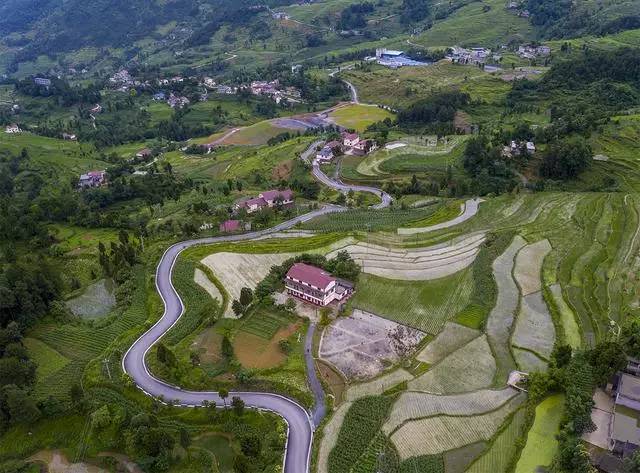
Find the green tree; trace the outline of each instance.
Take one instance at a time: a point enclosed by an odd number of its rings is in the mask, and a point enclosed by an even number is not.
[[[186,428],[182,427],[180,430],[179,435],[180,445],[186,450],[191,444],[191,436],[189,432]]]
[[[238,317],[243,314],[244,308],[240,301],[236,299],[234,299],[232,303],[232,309],[235,315]]]
[[[227,335],[224,335],[221,344],[221,352],[224,358],[228,360],[231,360],[234,356],[234,351],[233,346],[230,340]]]
[[[239,397],[237,396],[233,396],[231,403],[231,405],[235,414],[239,417],[243,415],[244,411],[245,405],[244,401]]]
[[[583,137],[572,137],[563,140],[559,140],[550,144],[543,156],[543,160],[540,171],[543,176],[554,179],[565,180],[575,179],[579,174],[588,168],[592,160],[593,152],[590,146]]]
[[[246,287],[242,287],[241,290],[240,295],[240,299],[239,301],[242,307],[245,308],[249,306],[253,301],[253,292],[250,288]]]
[[[261,451],[262,446],[261,441],[259,437],[255,435],[250,435],[240,438],[240,444],[242,453],[248,457],[253,457],[255,458],[259,456]]]
[[[227,389],[223,388],[221,388],[220,390],[219,388],[218,394],[223,401],[225,407],[226,409],[226,399],[227,399],[229,395],[229,391]]]

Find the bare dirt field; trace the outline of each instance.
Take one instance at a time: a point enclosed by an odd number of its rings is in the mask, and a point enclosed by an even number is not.
[[[287,338],[294,333],[300,328],[301,323],[296,323],[280,329],[276,333],[274,337],[269,340],[241,330],[236,335],[233,340],[234,352],[239,362],[246,368],[265,369],[278,366],[286,360],[286,356],[282,351],[278,345],[279,341]]]
[[[209,327],[196,336],[196,337],[192,344],[192,349],[199,353],[201,361],[205,363],[215,363],[221,360],[221,353],[222,335],[215,331],[213,327]]]
[[[339,251],[347,251],[362,268],[363,272],[390,279],[409,280],[428,280],[437,279],[451,275],[467,267],[474,261],[479,249],[485,238],[484,233],[469,235],[446,243],[418,249],[392,249],[362,242],[345,246],[327,255],[327,257],[332,257]]]
[[[415,357],[419,360],[432,365],[438,362],[451,353],[469,342],[480,335],[482,332],[451,322],[447,322],[444,326],[443,330]]]
[[[363,380],[372,378],[399,361],[398,355],[392,344],[391,334],[399,330],[403,330],[402,337],[403,343],[408,347],[416,347],[424,337],[424,333],[412,328],[406,327],[402,329],[400,324],[390,321],[369,313],[356,309],[351,316],[338,318],[330,326],[326,328],[321,338],[319,352],[320,358],[334,365],[348,380]]]

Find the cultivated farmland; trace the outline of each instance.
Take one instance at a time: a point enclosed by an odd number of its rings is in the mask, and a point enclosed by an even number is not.
[[[551,250],[551,246],[546,238],[533,244],[528,245],[521,249],[516,257],[514,272],[514,277],[520,288],[522,296],[526,296],[535,292],[541,291],[542,287],[541,279],[542,275],[542,266],[544,258]]]
[[[551,354],[555,339],[555,330],[551,316],[543,299],[541,291],[522,297],[520,311],[516,320],[512,341],[513,345],[530,350],[538,354],[547,360]]]
[[[431,281],[406,281],[392,280],[361,273],[357,289],[351,301],[352,306],[396,321],[431,334],[438,334],[446,321],[452,318],[467,305],[472,288],[473,280],[470,270],[465,270],[451,276]]]
[[[481,332],[452,322],[447,322],[444,326],[443,330],[415,357],[419,360],[432,365],[440,361],[449,354],[463,346],[481,334]]]
[[[488,387],[492,384],[496,370],[496,364],[487,341],[487,336],[483,335],[475,339],[448,356],[424,374],[408,383],[409,389],[433,393],[450,394],[467,392]]]
[[[457,417],[449,416],[439,416],[418,420],[410,421],[404,424],[391,435],[391,439],[397,449],[402,460],[413,456],[438,454],[448,450],[484,440],[489,440],[508,416],[521,405],[526,396],[518,395],[498,409],[482,415]]]
[[[368,396],[379,395],[392,388],[402,383],[412,379],[413,377],[409,372],[403,369],[399,368],[373,380],[363,383],[354,385],[347,390],[345,397],[348,401],[353,401]]]
[[[487,334],[488,340],[496,357],[498,381],[505,379],[509,372],[515,366],[509,348],[509,339],[518,306],[519,298],[518,288],[512,277],[512,272],[515,255],[526,243],[520,236],[516,236],[506,251],[496,258],[492,265],[493,274],[497,287],[497,294],[496,303],[489,315],[487,322]]]
[[[473,263],[481,245],[485,240],[484,234],[474,234],[454,241],[430,247],[415,249],[392,249],[362,242],[344,247],[339,251],[347,251],[366,273],[390,279],[405,280],[426,280],[437,279],[452,275],[466,268]],[[333,257],[331,252],[327,257]]]
[[[477,461],[472,464],[466,473],[485,473],[489,472],[496,473],[506,473],[509,464],[517,451],[515,440],[519,438],[525,425],[525,409],[520,408],[513,416],[510,420],[508,425],[498,434],[489,448]]]
[[[405,422],[409,420],[430,417],[438,415],[459,416],[470,416],[479,415],[497,409],[519,393],[513,388],[505,388],[501,390],[483,390],[460,394],[444,396],[418,392],[407,392],[402,394],[396,402],[382,429],[389,435]]]
[[[280,264],[295,254],[284,253],[262,254],[246,254],[238,253],[221,252],[214,253],[204,258],[201,262],[209,268],[222,284],[229,294],[231,299],[239,299],[240,293],[242,287],[248,287],[252,289],[268,274],[271,266]],[[229,304],[225,312],[225,316],[234,316]]]

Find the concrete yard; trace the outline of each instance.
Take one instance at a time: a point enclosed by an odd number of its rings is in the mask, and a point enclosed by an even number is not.
[[[366,312],[356,309],[351,316],[336,319],[330,326],[326,328],[321,338],[319,352],[320,358],[332,364],[349,380],[360,380],[369,379],[378,375],[386,368],[398,362],[399,358],[391,342],[390,334],[402,326],[396,323]],[[409,327],[405,327],[406,332],[401,336],[407,345],[413,347],[417,346],[424,337],[424,333]]]

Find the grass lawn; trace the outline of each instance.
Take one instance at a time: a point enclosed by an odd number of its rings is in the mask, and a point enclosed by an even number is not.
[[[201,448],[211,453],[215,458],[214,462],[217,466],[217,471],[220,473],[233,473],[233,461],[238,449],[226,436],[214,434],[204,434],[194,440],[193,447]]]
[[[555,437],[559,431],[559,426],[564,410],[564,396],[560,393],[547,398],[536,407],[535,418],[534,423],[528,434],[526,443],[516,467],[515,473],[531,473],[537,471],[538,466],[546,466],[550,465],[559,443]]]
[[[362,132],[371,124],[388,118],[393,118],[393,114],[379,107],[356,104],[351,104],[337,109],[330,113],[330,117],[339,125],[349,129],[353,129]]]
[[[451,319],[467,305],[472,283],[471,270],[465,270],[447,277],[430,281],[408,281],[390,280],[363,273],[360,276],[355,293],[351,301],[352,306],[408,325],[433,334],[437,334],[447,320]]]

